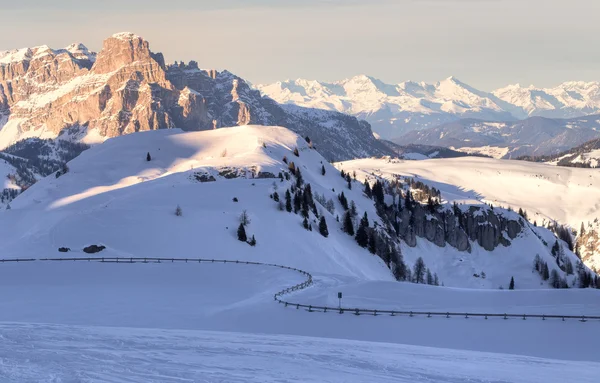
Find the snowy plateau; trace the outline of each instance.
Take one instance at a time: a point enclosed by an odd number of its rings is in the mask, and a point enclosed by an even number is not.
[[[0,263],[0,382],[481,382],[596,382],[600,374],[600,320],[585,317],[600,316],[600,290],[588,288],[555,289],[533,269],[536,258],[571,288],[579,276],[563,271],[562,266],[579,261],[563,241],[541,224],[542,219],[580,220],[596,212],[577,207],[584,197],[591,207],[599,206],[597,186],[587,169],[560,169],[551,165],[468,158],[415,161],[369,159],[330,164],[306,138],[283,127],[247,125],[199,132],[163,129],[117,136],[84,151],[59,171],[39,180],[12,201],[10,209],[0,211],[0,258],[24,260]],[[438,211],[423,214],[427,201],[412,200],[412,215],[425,226],[457,203],[456,217],[465,220],[464,228],[473,239],[457,229],[453,232],[464,241],[428,239],[426,231],[411,237],[411,243],[390,236],[389,213],[401,194],[412,190],[416,200],[425,186],[408,181],[418,179],[440,191]],[[313,284],[285,295],[285,299],[305,305],[338,307],[338,292],[343,292],[342,307],[394,311],[554,315],[560,318],[521,318],[408,315],[366,315],[308,310],[276,303],[274,293],[306,281],[302,273],[267,265],[276,264],[303,270],[312,275]],[[388,246],[374,254],[343,231],[346,216],[355,227],[366,212],[369,231]],[[411,270],[421,257],[440,282],[438,286],[398,281],[400,260]],[[207,262],[123,262],[133,257],[198,258],[262,263],[254,264]],[[554,183],[571,191],[560,194],[566,199],[554,202],[536,183]],[[368,179],[377,195],[376,180],[386,185],[380,206],[365,191],[363,180]],[[68,261],[42,261],[46,258],[83,258],[92,257],[119,257],[122,262]],[[524,207],[540,223],[537,227],[507,207]],[[299,211],[285,202],[288,189],[291,195],[304,191]],[[102,246],[101,252],[91,255],[82,250],[92,245]],[[524,196],[519,197],[502,182],[516,184]],[[309,184],[315,204],[306,202]],[[322,219],[327,223],[327,237],[320,229]],[[240,225],[249,241],[240,241]],[[560,245],[560,254],[553,254],[552,244]],[[393,246],[397,252],[390,261],[388,252]],[[349,208],[338,197],[342,192]],[[512,277],[516,289],[508,289]]]

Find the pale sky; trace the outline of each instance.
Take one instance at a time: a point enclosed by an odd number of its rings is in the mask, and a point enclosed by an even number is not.
[[[103,39],[117,32],[131,31],[147,39],[153,51],[164,53],[167,62],[196,60],[202,68],[226,69],[254,83],[268,83],[280,80],[302,78],[333,81],[364,73],[392,84],[408,80],[434,82],[452,75],[476,88],[487,91],[513,83],[546,87],[573,80],[600,81],[600,0],[263,0],[16,0],[0,0],[0,50],[4,50],[45,44],[58,49],[74,42],[82,42],[91,49],[99,50]]]

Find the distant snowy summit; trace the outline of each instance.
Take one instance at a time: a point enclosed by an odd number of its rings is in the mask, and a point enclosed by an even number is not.
[[[281,103],[286,103],[347,113],[365,119],[372,124],[373,130],[384,138],[396,138],[409,131],[432,127],[464,118],[472,118],[495,121],[513,121],[535,116],[554,118],[571,118],[600,113],[600,82],[566,82],[553,88],[522,87],[521,85],[512,85],[490,92],[481,91],[464,83],[452,76],[433,84],[409,81],[396,84],[387,84],[375,78],[363,74],[351,78],[331,83],[300,79],[283,81],[256,87],[264,94]]]

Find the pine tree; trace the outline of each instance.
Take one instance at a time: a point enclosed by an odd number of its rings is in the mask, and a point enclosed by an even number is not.
[[[294,209],[294,213],[296,213],[297,214],[300,210],[302,206],[302,201],[303,201],[300,190],[298,190],[294,195],[293,203]]]
[[[303,226],[307,231],[309,228],[309,223],[307,218],[305,217],[304,216],[303,222]]]
[[[543,263],[542,275],[542,279],[545,281],[549,279],[550,278],[550,274],[548,266],[546,262]]]
[[[426,276],[426,280],[428,285],[434,285],[434,279],[432,274],[429,268],[427,268]]]
[[[348,210],[348,202],[345,196],[343,190],[339,196],[338,194],[338,198],[340,202],[340,203],[345,210]]]
[[[296,168],[296,175],[295,173],[296,179],[296,186],[299,188],[301,188],[303,184],[303,178],[301,173],[300,168]]]
[[[357,212],[357,208],[355,202],[352,200],[350,204],[350,211],[353,217],[356,217],[358,213]]]
[[[178,216],[182,216],[182,210],[180,206],[178,205],[177,204],[175,211],[175,215]],[[7,205],[7,209],[9,208]]]
[[[369,242],[369,234],[368,236],[367,230],[365,226],[361,224],[357,229],[355,239],[359,246],[365,248],[368,246]]]
[[[551,273],[550,282],[551,286],[554,288],[560,288],[561,286],[561,279],[559,274],[556,269],[553,269]]]
[[[353,236],[354,236],[354,229],[351,215],[349,211],[346,211],[344,215],[343,222],[343,231],[347,233],[348,235]]]
[[[439,279],[437,273],[434,273],[434,284],[435,286],[439,286]]]
[[[370,253],[374,254],[376,253],[377,247],[375,230],[371,230],[371,231],[368,238],[368,248]]]
[[[425,279],[426,267],[422,257],[419,257],[416,261],[414,267],[413,275],[413,279],[415,283],[424,283]]]
[[[327,237],[329,236],[327,224],[324,216],[321,216],[319,223],[319,231],[322,236]]]
[[[147,161],[151,161],[151,156],[149,152],[148,151],[146,158]]]
[[[372,198],[372,191],[369,183],[366,179],[365,182],[365,186],[364,191],[365,195],[369,198]]]
[[[349,174],[347,174],[346,178],[348,189],[352,189],[352,183],[351,185],[352,180]]]
[[[240,224],[237,231],[238,239],[240,241],[245,242],[247,241],[247,237],[245,229],[243,224],[241,222]]]
[[[287,189],[285,195],[286,204],[285,204],[287,213],[292,211],[291,194],[289,190],[290,189]]]
[[[326,172],[325,166],[323,165],[322,164],[321,172],[322,176],[325,176]]]
[[[515,286],[514,277],[511,277],[511,279],[509,285],[509,290],[514,290]]]
[[[254,235],[253,234],[251,238],[248,242],[250,246],[255,246],[256,244],[256,240]]]
[[[299,157],[299,151],[297,147],[295,147],[293,153],[296,157]]]
[[[279,200],[279,196],[277,192],[275,191],[273,194],[273,199],[275,202],[279,202],[280,198]]]
[[[364,212],[362,219],[361,217],[360,225],[368,228],[369,226],[369,221],[368,217],[367,212]]]

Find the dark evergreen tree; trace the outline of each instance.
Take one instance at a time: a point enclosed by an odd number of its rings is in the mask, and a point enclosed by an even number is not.
[[[151,156],[149,152],[148,151],[146,158],[147,161],[151,161]]]
[[[297,147],[295,147],[293,153],[296,157],[299,157],[299,151]]]
[[[350,211],[353,217],[356,217],[358,213],[357,212],[357,208],[355,202],[352,200],[350,204]]]
[[[427,268],[426,277],[426,283],[429,285],[434,285],[434,278],[429,268]]]
[[[551,273],[550,279],[550,283],[553,288],[561,288],[561,279],[559,274],[557,270],[555,269],[553,269]]]
[[[348,173],[346,177],[347,185],[348,189],[352,189],[352,180],[349,174]]]
[[[349,211],[346,211],[344,215],[343,222],[343,231],[347,233],[348,235],[353,236],[354,236],[354,229],[351,215]]]
[[[514,277],[511,277],[511,279],[509,285],[509,290],[514,290],[515,286]]]
[[[383,204],[384,200],[384,194],[383,185],[381,181],[380,180],[376,180],[376,181],[372,188],[372,193],[375,199],[376,203],[381,204]]]
[[[343,169],[342,169],[340,173],[341,177],[344,179],[346,178],[346,174]]]
[[[296,179],[296,187],[301,188],[303,184],[303,178],[301,173],[300,168],[296,168],[296,175],[295,173]]]
[[[420,256],[416,261],[414,266],[413,277],[413,281],[416,283],[425,283],[425,279],[426,269],[427,269],[423,260]]]
[[[319,231],[322,236],[327,237],[328,237],[328,229],[326,221],[324,216],[322,216],[320,217],[319,226]]]
[[[355,238],[358,245],[364,248],[368,247],[369,241],[369,236],[367,230],[367,229],[364,225],[360,224],[356,232],[356,234]]]
[[[287,189],[285,195],[285,200],[286,200],[285,204],[286,210],[287,212],[291,212],[292,210],[291,194],[289,190],[290,189]]]
[[[322,176],[325,176],[326,172],[325,166],[323,165],[322,164],[321,172]]]
[[[294,209],[294,213],[298,213],[302,207],[302,203],[303,199],[302,198],[301,191],[299,190],[298,189],[294,195],[293,203]]]
[[[247,237],[244,225],[241,222],[240,224],[237,231],[238,240],[241,241],[245,242],[247,241]]]
[[[371,230],[368,237],[368,247],[369,251],[373,254],[375,254],[377,250],[377,243],[376,234],[375,230]]]
[[[439,279],[437,273],[434,273],[434,284],[435,286],[439,286]]]
[[[345,210],[348,210],[348,202],[345,196],[343,190],[339,196],[338,194],[338,198],[340,203]]]
[[[548,266],[546,262],[543,263],[542,275],[542,279],[546,281],[547,280],[550,278],[550,274]]]
[[[367,212],[364,212],[362,219],[361,217],[360,225],[368,228],[369,226],[369,221],[368,217]]]
[[[369,183],[366,179],[365,182],[365,186],[364,191],[365,195],[369,198],[372,198],[372,191]]]
[[[277,192],[275,191],[273,194],[273,199],[275,202],[279,202],[279,196]]]
[[[309,223],[307,218],[305,217],[304,216],[303,222],[303,226],[307,231],[309,228]]]

